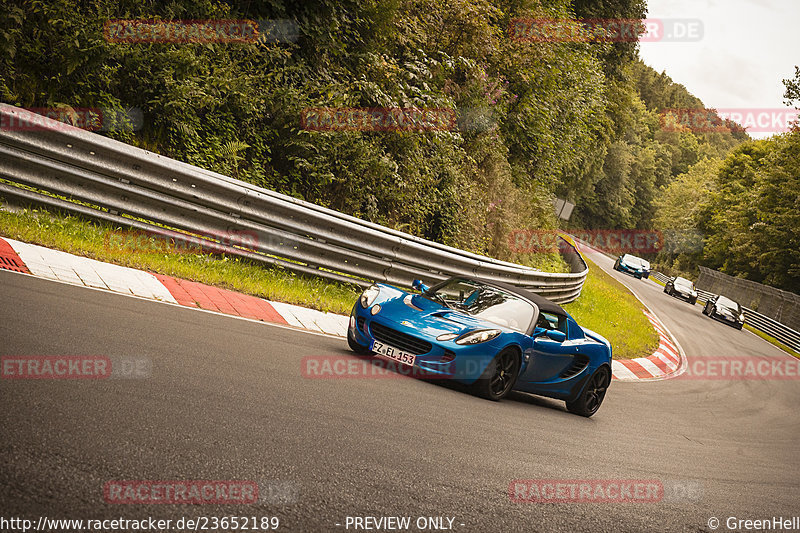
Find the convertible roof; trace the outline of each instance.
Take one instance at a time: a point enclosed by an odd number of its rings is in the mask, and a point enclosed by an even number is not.
[[[493,285],[504,289],[510,292],[518,295],[531,301],[537,305],[541,311],[563,315],[567,315],[566,311],[560,306],[554,303],[540,295],[534,293],[526,289],[504,283],[488,280],[481,278],[474,277],[470,279],[489,285]]]

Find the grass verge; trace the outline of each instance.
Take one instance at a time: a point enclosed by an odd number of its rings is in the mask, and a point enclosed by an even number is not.
[[[576,301],[563,306],[576,320],[579,324],[604,336],[612,343],[614,359],[627,359],[650,356],[658,346],[659,340],[658,335],[643,312],[647,309],[627,288],[601,269],[589,259],[583,256],[590,269],[580,296]]]
[[[348,314],[360,291],[357,287],[299,275],[280,267],[267,268],[232,256],[182,253],[167,253],[163,250],[130,249],[112,245],[108,235],[124,229],[110,224],[91,221],[66,214],[57,214],[41,209],[4,210],[0,208],[0,236],[31,243],[106,262],[199,282],[265,298],[341,314]],[[614,358],[632,358],[648,355],[657,347],[658,337],[642,312],[643,306],[627,289],[587,259],[590,270],[580,298],[565,306],[578,322],[608,338],[614,348]],[[552,267],[559,271],[567,265],[553,261]]]
[[[0,209],[0,236],[35,244],[106,262],[199,282],[269,299],[341,314],[348,314],[361,291],[358,287],[300,275],[279,267],[267,268],[233,256],[181,253],[171,253],[125,248],[111,244],[108,235],[123,229],[106,223],[92,222],[75,216],[55,214],[41,209],[24,209],[9,211]]]

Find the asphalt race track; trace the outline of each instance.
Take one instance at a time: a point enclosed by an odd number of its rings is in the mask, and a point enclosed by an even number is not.
[[[0,355],[101,355],[150,361],[149,377],[138,379],[71,380],[0,380],[0,494],[4,516],[96,519],[126,517],[279,516],[279,531],[344,531],[347,516],[454,517],[454,531],[709,531],[708,520],[731,518],[755,519],[800,516],[800,380],[670,380],[646,383],[613,383],[600,412],[590,420],[567,413],[562,402],[519,394],[496,404],[467,394],[457,387],[408,378],[308,379],[301,372],[302,357],[328,355],[356,358],[341,340],[38,279],[0,270]],[[656,283],[613,272],[651,307],[677,337],[690,361],[717,356],[752,356],[772,359],[789,357],[747,331],[739,331],[701,315],[701,308],[667,296]],[[284,498],[247,505],[130,505],[105,503],[102,488],[109,480],[253,480],[264,486],[284,487]],[[611,503],[515,503],[509,499],[509,484],[516,479],[595,480],[659,480],[674,491],[659,502]],[[610,271],[612,259],[592,257]]]

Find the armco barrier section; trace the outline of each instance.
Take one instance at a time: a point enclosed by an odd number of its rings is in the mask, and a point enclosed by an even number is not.
[[[187,235],[186,240],[210,243],[216,249],[271,265],[278,265],[297,272],[365,286],[376,280],[407,287],[417,278],[432,284],[453,275],[477,276],[526,288],[561,304],[578,298],[589,268],[571,244],[563,248],[571,273],[551,273],[474,254],[407,234],[290,197],[42,117],[20,108],[0,103],[0,125],[36,124],[27,128],[0,127],[0,180],[0,197],[40,205],[170,237],[176,230]],[[246,245],[225,244],[207,236],[236,234],[238,231],[252,236]]]

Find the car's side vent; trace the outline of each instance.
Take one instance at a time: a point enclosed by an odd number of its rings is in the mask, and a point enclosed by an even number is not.
[[[585,369],[589,362],[589,357],[584,355],[580,354],[575,356],[571,365],[560,373],[559,377],[563,379],[567,379],[572,377],[578,374]]]

